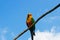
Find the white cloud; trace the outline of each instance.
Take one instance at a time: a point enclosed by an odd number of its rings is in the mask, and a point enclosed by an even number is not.
[[[37,35],[34,36],[34,40],[60,40],[60,33],[53,32],[55,31],[54,27],[53,27],[50,32],[44,31],[45,32],[41,32],[38,30],[35,34]],[[27,39],[30,40],[31,40],[31,36],[30,38]]]
[[[52,26],[51,31],[50,32],[54,33],[55,32],[57,27],[56,26]]]

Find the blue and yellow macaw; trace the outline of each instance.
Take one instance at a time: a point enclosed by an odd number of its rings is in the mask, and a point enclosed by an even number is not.
[[[32,16],[32,14],[28,14],[27,17],[26,23],[28,27],[29,28],[35,21]],[[34,25],[29,29],[31,34],[31,39],[33,40],[33,36],[35,35],[35,25]]]

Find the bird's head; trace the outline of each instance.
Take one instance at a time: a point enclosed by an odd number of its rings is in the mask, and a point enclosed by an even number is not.
[[[28,18],[32,18],[32,14],[28,14],[27,16]]]

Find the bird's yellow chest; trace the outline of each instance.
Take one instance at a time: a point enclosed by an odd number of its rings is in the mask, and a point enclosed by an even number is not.
[[[31,18],[28,18],[27,21],[27,23],[31,22]]]
[[[31,19],[28,19],[27,22],[30,27],[32,24]]]

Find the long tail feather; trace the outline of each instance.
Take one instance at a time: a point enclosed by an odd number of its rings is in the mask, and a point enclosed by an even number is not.
[[[31,39],[33,40],[33,36],[35,36],[35,32],[31,32]]]
[[[33,33],[31,33],[31,39],[33,40]]]

